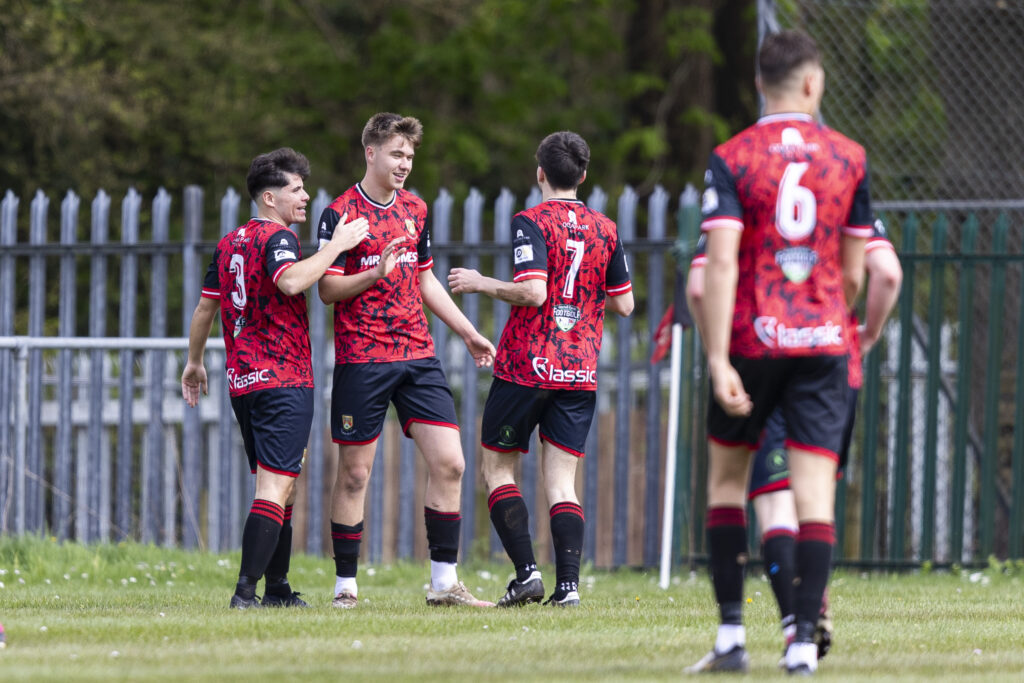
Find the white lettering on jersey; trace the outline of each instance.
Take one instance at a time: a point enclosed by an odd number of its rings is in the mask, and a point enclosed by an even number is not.
[[[515,264],[532,261],[534,259],[532,245],[523,245],[515,248]]]
[[[227,369],[227,377],[229,385],[232,389],[241,390],[256,384],[266,382],[270,380],[269,371],[265,369],[261,370],[255,370],[243,375],[238,375],[234,368]]]
[[[843,344],[842,326],[828,321],[824,325],[793,328],[780,324],[775,316],[760,316],[754,320],[754,330],[759,340],[769,348],[815,348],[827,346],[839,346]]]
[[[363,269],[375,267],[380,262],[380,255],[373,255],[365,256],[360,259],[360,268]],[[412,263],[414,264],[418,262],[418,254],[413,251],[408,251],[400,257],[398,257],[396,263]]]
[[[561,368],[551,366],[549,360],[544,357],[535,357],[532,362],[533,369],[536,375],[542,379],[549,382],[570,384],[573,383],[596,383],[596,371],[583,369],[575,370],[568,370]]]

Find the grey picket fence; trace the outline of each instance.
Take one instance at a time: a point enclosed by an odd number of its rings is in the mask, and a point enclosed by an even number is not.
[[[0,488],[0,533],[34,533],[87,542],[130,540],[219,551],[237,548],[252,486],[228,397],[218,325],[206,348],[210,393],[195,410],[187,408],[179,395],[188,323],[199,296],[201,280],[217,238],[242,222],[243,198],[230,188],[212,208],[198,186],[183,191],[181,212],[174,211],[172,196],[161,188],[149,203],[133,189],[122,198],[120,222],[111,218],[111,196],[101,190],[91,202],[87,230],[80,219],[82,198],[69,190],[52,219],[49,196],[40,191],[30,200],[27,224],[20,214],[20,199],[8,191],[0,206]],[[608,319],[599,370],[598,409],[578,481],[587,520],[586,557],[599,566],[654,566],[657,562],[669,369],[649,362],[651,340],[661,314],[670,301],[672,269],[669,194],[660,186],[643,201],[627,186],[612,208],[607,194],[597,187],[585,198],[588,204],[615,217],[627,248],[638,306],[632,319]],[[371,563],[427,556],[422,521],[423,468],[412,444],[389,415],[370,482],[364,555]],[[490,204],[476,189],[469,192],[459,213],[455,198],[443,189],[429,207],[436,274],[443,283],[449,268],[460,264],[510,279],[510,219],[516,211],[540,201],[536,187],[521,203],[506,189]],[[331,309],[320,304],[314,288],[310,295],[311,340],[318,399],[295,515],[296,545],[311,553],[328,552],[329,499],[335,464],[328,423],[332,357]],[[431,331],[456,398],[467,465],[462,506],[464,555],[501,556],[501,546],[489,528],[485,492],[479,472],[479,418],[491,375],[475,367],[463,344],[435,319]],[[547,505],[539,485],[535,450],[521,460],[521,477],[542,562],[548,556]],[[495,342],[508,315],[508,305],[475,295],[456,298],[470,320]],[[331,197],[320,189],[309,214],[316,219]],[[312,253],[316,223],[297,227]]]

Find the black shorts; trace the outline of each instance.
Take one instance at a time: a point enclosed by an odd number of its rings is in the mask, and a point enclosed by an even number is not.
[[[751,415],[744,417],[729,417],[714,399],[713,387],[707,421],[709,438],[726,446],[745,446],[755,451],[760,444],[762,431],[770,415],[777,407],[781,410],[787,432],[785,446],[818,453],[838,462],[847,410],[848,377],[846,356],[808,356],[789,358],[754,358],[732,357],[731,361],[753,403]]]
[[[241,430],[243,441],[251,472],[255,473],[258,466],[273,473],[296,477],[300,474],[311,429],[314,407],[314,389],[309,387],[263,389],[231,398],[231,404]]]
[[[500,452],[528,452],[533,429],[539,425],[540,438],[578,457],[584,457],[585,445],[596,405],[596,392],[583,390],[558,390],[529,387],[494,378],[484,407],[481,430],[481,443],[488,449]]]
[[[348,363],[336,365],[334,369],[331,408],[331,425],[333,441],[340,444],[357,445],[370,443],[377,439],[382,430],[389,403],[394,402],[403,431],[408,437],[411,424],[415,422],[445,426],[458,430],[453,396],[439,361],[435,356],[417,360],[374,363]]]

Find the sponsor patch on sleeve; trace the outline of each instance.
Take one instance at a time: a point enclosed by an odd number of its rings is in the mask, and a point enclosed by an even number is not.
[[[534,259],[532,245],[527,244],[518,246],[515,249],[515,254],[514,263],[518,265],[518,264],[531,261]]]
[[[274,261],[289,260],[287,259],[293,260],[297,259],[295,252],[288,249],[275,249],[274,254]]]

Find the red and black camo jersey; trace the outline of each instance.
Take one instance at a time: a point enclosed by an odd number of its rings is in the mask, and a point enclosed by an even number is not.
[[[606,296],[616,296],[632,291],[624,251],[614,222],[576,200],[551,199],[516,215],[512,222],[514,257],[514,283],[536,278],[546,281],[548,297],[540,307],[513,306],[496,353],[494,376],[521,385],[552,389],[595,390],[597,362],[602,338]]]
[[[863,372],[858,330],[859,320],[855,309],[850,309],[847,329],[848,337],[848,383],[851,388],[860,389],[863,384]],[[884,225],[880,219],[875,219],[872,236],[867,242],[865,248],[866,253],[876,249],[883,248],[894,249],[886,234]],[[698,242],[691,261],[691,269],[703,267],[707,264],[706,249],[706,236],[702,235]]]
[[[282,273],[302,257],[297,235],[290,228],[268,220],[253,219],[221,238],[204,280],[201,297],[219,300],[223,334],[227,353],[227,373],[230,395],[237,396],[263,389],[286,387],[314,387],[306,299],[304,294],[289,296],[280,291],[276,284]]]
[[[350,275],[376,267],[384,247],[398,236],[407,238],[409,248],[389,275],[355,297],[334,304],[335,363],[386,362],[426,358],[434,355],[434,347],[424,312],[418,273],[432,268],[429,234],[426,224],[427,208],[425,202],[408,191],[398,189],[389,204],[382,205],[369,198],[358,183],[332,202],[322,213],[318,234],[321,245],[330,239],[342,216],[347,214],[347,222],[363,216],[369,221],[369,234],[359,245],[341,255],[325,273],[329,275]]]
[[[703,202],[702,230],[733,229],[742,231],[738,257],[739,273],[729,354],[745,357],[776,357],[847,354],[848,313],[843,294],[840,249],[841,233],[870,238],[872,222],[865,151],[859,144],[801,114],[782,114],[766,117],[715,149],[710,159]]]

